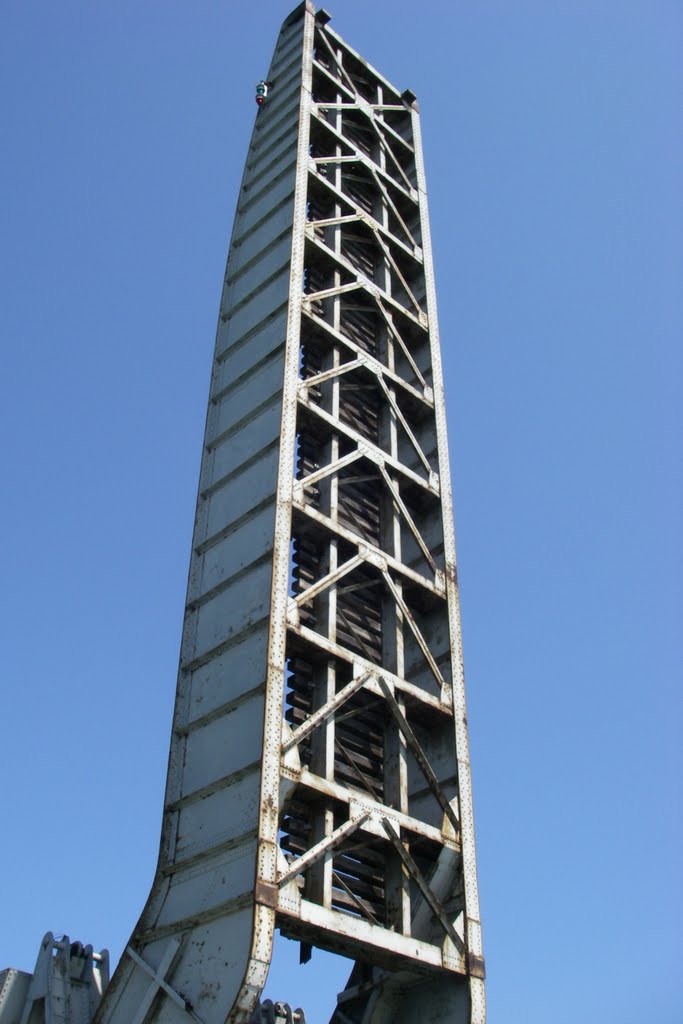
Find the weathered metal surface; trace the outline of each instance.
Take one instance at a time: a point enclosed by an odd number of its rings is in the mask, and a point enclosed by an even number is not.
[[[306,1019],[304,1011],[300,1008],[293,1010],[289,1004],[280,1002],[274,1003],[270,1000],[266,1000],[259,1005],[250,1020],[250,1024],[306,1024]]]
[[[90,1024],[109,980],[109,960],[107,950],[95,952],[92,947],[76,941],[71,942],[68,936],[56,937],[49,931],[42,940],[33,975],[11,969],[0,972],[0,1024]]]
[[[271,612],[271,590],[286,348],[292,289],[293,208],[304,203],[296,188],[304,38],[312,23],[312,12],[302,5],[283,25],[266,80],[272,84],[267,100],[258,110],[238,202],[219,317],[193,541],[159,861],[150,896],[98,1013],[98,1022],[202,1021],[248,1020],[267,974],[275,915],[257,904],[254,890],[260,817],[260,779]]]
[[[485,1011],[456,568],[443,390],[418,110],[412,94],[400,93],[328,28],[329,16],[306,2],[287,19],[280,34],[252,138],[232,238],[217,337],[195,528],[159,862],[150,897],[96,1018],[102,1024],[196,1021],[249,1024],[270,964],[273,930],[353,957],[357,962],[332,1024],[413,1024],[417,1020],[484,1024]]]
[[[25,972],[10,968],[0,971],[0,1024],[19,1024],[25,1003],[31,979],[31,975]]]

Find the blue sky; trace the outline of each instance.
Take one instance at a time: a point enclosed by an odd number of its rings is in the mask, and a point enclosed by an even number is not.
[[[526,1024],[679,1022],[683,1017],[681,977],[681,612],[683,607],[681,517],[682,142],[676,107],[683,79],[682,7],[672,0],[506,0],[434,2],[330,0],[334,28],[399,86],[414,89],[421,104],[448,401],[490,1020]],[[41,937],[48,928],[120,953],[147,894],[155,862],[210,362],[231,221],[255,110],[252,86],[267,68],[286,2],[3,0],[0,4],[1,268],[2,567],[0,761],[3,812],[1,965],[32,969]],[[313,1024],[326,1019],[340,972],[319,956],[301,978],[274,967],[271,995],[305,1005]]]

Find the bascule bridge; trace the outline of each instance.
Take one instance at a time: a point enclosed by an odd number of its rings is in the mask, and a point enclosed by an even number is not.
[[[5,971],[0,1007],[1,1024],[117,1024],[245,1024],[298,1017],[286,1008],[259,1007],[277,930],[300,943],[303,960],[318,946],[356,961],[330,1024],[485,1024],[485,1004],[456,563],[443,385],[418,103],[412,93],[399,91],[330,29],[328,14],[305,2],[282,25],[270,68],[257,89],[258,107],[238,202],[221,304],[210,388],[164,809],[160,858],[149,897],[113,978],[106,978],[106,957],[49,936],[34,977]]]

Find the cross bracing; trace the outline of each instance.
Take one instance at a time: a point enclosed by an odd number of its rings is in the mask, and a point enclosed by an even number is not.
[[[328,16],[304,2],[284,23],[269,71],[267,99],[257,115],[236,214],[218,328],[193,544],[159,862],[150,897],[100,1009],[98,1021],[249,1021],[268,973],[275,928],[308,947],[323,947],[355,958],[356,966],[331,1020],[336,1024],[486,1019],[455,557],[443,390],[419,116],[413,95],[399,92],[330,29]]]

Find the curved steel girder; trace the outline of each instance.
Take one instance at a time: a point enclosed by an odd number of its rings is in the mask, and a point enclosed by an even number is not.
[[[238,203],[219,321],[190,573],[158,865],[148,900],[96,1016],[96,1024],[144,1024],[195,1021],[205,1024],[247,1024],[260,996],[271,960],[275,911],[258,897],[263,887],[282,867],[276,844],[280,781],[283,655],[276,625],[283,559],[288,560],[287,506],[282,505],[283,473],[277,491],[274,483],[284,448],[293,446],[299,310],[292,316],[294,298],[301,294],[308,113],[314,6],[305,1],[283,23],[267,77],[274,85],[269,99],[258,111]],[[283,380],[292,380],[293,396],[283,395]],[[234,380],[248,382],[234,389]]]

